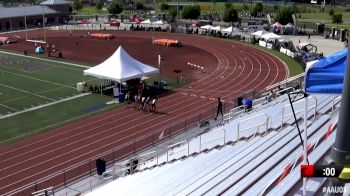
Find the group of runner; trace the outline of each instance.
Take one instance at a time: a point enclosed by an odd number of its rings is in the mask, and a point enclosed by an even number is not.
[[[155,98],[151,98],[150,96],[146,97],[142,97],[141,95],[136,95],[134,101],[135,99],[135,102],[137,110],[152,112],[156,112],[156,105],[157,99]]]

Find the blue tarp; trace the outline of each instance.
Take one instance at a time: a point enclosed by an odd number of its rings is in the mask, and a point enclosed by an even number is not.
[[[309,93],[338,94],[342,94],[343,83],[345,71],[347,53],[348,49],[345,49],[321,60],[312,65],[307,71],[305,75],[305,92]]]

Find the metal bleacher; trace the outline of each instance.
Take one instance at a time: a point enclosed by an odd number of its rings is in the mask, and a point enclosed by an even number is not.
[[[274,195],[284,195],[296,191],[300,191],[300,171],[298,167],[301,163],[300,158],[302,147],[296,124],[304,122],[304,101],[302,95],[298,95],[293,103],[297,118],[297,123],[291,113],[288,97],[284,94],[271,102],[254,106],[253,111],[237,113],[236,109],[225,115],[224,125],[215,129],[210,132],[202,134],[192,139],[171,147],[172,153],[180,153],[174,158],[169,158],[169,153],[157,155],[157,160],[167,160],[157,166],[144,162],[143,168],[134,174],[125,177],[121,177],[89,194],[94,195],[104,194],[106,190],[115,190],[118,194],[139,195],[255,195],[263,194]],[[308,150],[310,150],[309,159],[310,163],[317,163],[330,148],[335,136],[334,131],[328,134],[330,124],[337,124],[338,111],[334,108],[340,104],[340,98],[327,95],[308,96],[308,111],[307,115],[308,127],[307,133],[308,137]],[[309,190],[316,192],[322,181],[309,181]],[[198,147],[201,150],[192,150],[193,146]],[[214,143],[204,147],[204,143]],[[304,131],[302,125],[300,131]]]

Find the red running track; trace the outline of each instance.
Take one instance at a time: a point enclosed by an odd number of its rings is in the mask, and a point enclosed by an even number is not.
[[[274,83],[284,80],[288,74],[285,64],[275,57],[263,51],[246,45],[231,41],[197,36],[170,34],[162,34],[163,37],[181,40],[185,44],[189,44],[204,49],[217,57],[218,63],[217,69],[208,76],[192,84],[191,88],[179,89],[176,93],[163,97],[159,100],[158,107],[161,114],[136,112],[134,108],[122,107],[70,124],[22,141],[0,148],[0,194],[4,194],[10,191],[29,184],[33,184],[34,181],[56,172],[61,171],[70,166],[91,159],[97,155],[122,145],[128,142],[166,126],[174,122],[185,118],[192,114],[208,108],[213,108],[215,101],[198,98],[198,96],[215,97],[221,97],[226,100],[233,100],[233,98],[253,89],[260,90]],[[132,37],[149,37],[150,33],[128,33],[122,35]],[[198,95],[196,97],[183,95],[185,93]]]

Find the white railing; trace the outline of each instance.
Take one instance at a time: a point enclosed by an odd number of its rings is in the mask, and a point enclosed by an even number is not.
[[[254,135],[254,136],[258,133],[259,129],[260,126],[264,126],[265,125],[266,127],[265,134],[268,130],[268,126],[269,118],[267,114],[264,113],[262,114],[245,119],[237,123],[236,138],[237,142],[240,138],[239,139],[240,133],[241,132],[242,132],[246,130],[252,129],[256,127],[257,129]],[[240,124],[247,121],[250,121],[255,118],[260,117],[262,116],[266,117],[266,120],[263,121],[263,123],[260,123],[256,125],[251,126],[242,130],[240,130]]]
[[[202,152],[203,149],[202,145],[205,144],[211,143],[215,141],[223,139],[223,145],[227,144],[226,143],[226,129],[222,128],[223,129],[217,129],[213,131],[219,132],[222,131],[223,133],[223,135],[221,137],[213,138],[211,140],[204,142],[203,143],[203,139],[202,137],[206,134],[201,134],[199,137],[199,152]],[[205,149],[206,149],[208,148],[203,148]]]
[[[171,149],[173,153],[173,154],[181,152],[185,150],[187,150],[187,156],[189,156],[189,144],[188,140],[185,140],[180,142],[167,146],[166,153],[166,159],[168,163],[169,161],[169,152]],[[184,143],[187,147],[187,149],[183,149],[176,152],[173,151],[176,147],[184,146],[183,145]]]
[[[51,187],[44,189],[34,192],[31,193],[32,196],[41,196],[54,195],[54,187]]]
[[[269,90],[277,88],[279,86],[280,86],[284,85],[293,81],[301,78],[305,76],[305,73],[300,73],[302,74],[299,74],[295,76],[289,78],[285,80],[274,84],[267,87],[265,90],[269,91]]]
[[[224,114],[223,122],[225,123],[227,122],[231,122],[232,119],[238,115],[244,113],[244,107],[242,104],[241,106],[231,109],[228,113]],[[265,92],[267,93],[263,93],[261,98],[253,100],[253,106],[257,106],[262,104],[267,103],[265,97],[271,92]],[[296,89],[293,87],[289,87],[287,88],[286,88],[276,92],[276,98],[277,98],[283,95],[282,93],[285,92],[293,91]]]
[[[145,163],[150,163],[154,162],[153,166],[152,164],[144,167],[151,167],[157,165],[159,165],[159,159],[158,159],[159,157],[157,151],[150,151],[152,152],[148,152],[140,155],[138,157],[139,162],[138,167],[139,170],[142,170],[141,166],[147,164]]]
[[[338,104],[338,100],[342,99],[341,98],[341,96],[339,96],[333,95],[332,103],[331,114],[333,114],[335,107],[336,104]]]
[[[232,122],[230,121],[236,116],[243,113],[244,111],[244,107],[242,104],[241,106],[231,109],[230,112],[229,112],[225,114],[224,115],[223,121],[224,123],[228,122]]]
[[[282,129],[284,122],[284,118],[287,117],[294,115],[293,112],[289,114],[285,114],[285,108],[290,107],[290,105],[285,105],[282,109],[281,124],[280,128],[281,127]],[[314,105],[307,108],[307,112],[313,109],[314,109],[314,118],[316,118],[317,108],[317,99],[315,97],[311,97],[315,99],[315,103]],[[300,113],[306,110],[304,109],[300,109],[302,110],[295,111],[295,115],[296,114]]]

